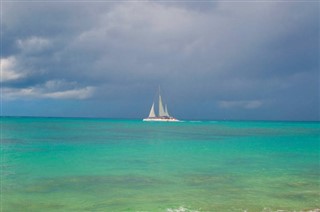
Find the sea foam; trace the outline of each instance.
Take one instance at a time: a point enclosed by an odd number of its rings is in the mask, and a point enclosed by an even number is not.
[[[175,208],[171,209],[173,208],[169,208],[165,211],[168,212],[200,212],[198,210],[194,210],[186,208],[186,207],[181,206],[178,208],[173,209]]]

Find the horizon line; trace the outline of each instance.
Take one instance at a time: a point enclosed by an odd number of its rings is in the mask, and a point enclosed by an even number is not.
[[[102,119],[129,120],[141,120],[144,118],[139,118],[119,117],[105,117],[85,116],[46,116],[18,115],[0,115],[0,118],[52,118],[79,119]],[[199,118],[197,119],[191,118],[193,119],[181,119],[181,121],[229,121],[248,122],[320,122],[320,120],[290,120],[272,119],[268,120],[264,119],[203,119]]]

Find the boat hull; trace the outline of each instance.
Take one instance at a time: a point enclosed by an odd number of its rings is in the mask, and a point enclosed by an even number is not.
[[[174,118],[146,118],[144,119],[143,120],[143,121],[152,122],[179,122],[179,120]]]

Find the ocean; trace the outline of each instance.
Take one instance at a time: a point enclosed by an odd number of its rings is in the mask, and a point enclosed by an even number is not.
[[[309,211],[320,211],[320,122],[274,122],[252,121],[189,121],[174,123],[155,123],[138,120],[122,120],[79,118],[44,118],[22,117],[1,117],[1,212],[40,211],[126,211],[193,212],[197,211],[238,212]]]

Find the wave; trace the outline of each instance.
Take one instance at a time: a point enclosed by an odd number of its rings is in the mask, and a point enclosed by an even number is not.
[[[181,206],[178,208],[169,208],[165,211],[168,212],[199,212],[201,211],[189,209],[185,207]]]
[[[310,209],[299,210],[289,211],[291,210],[275,209],[276,210],[269,208],[262,208],[264,209],[260,211],[263,212],[320,212],[320,208]],[[200,210],[195,210],[187,208],[183,206],[181,206],[177,208],[167,208],[166,212],[200,212]],[[233,209],[232,211],[236,212],[240,212],[240,211],[244,212],[248,212],[248,210],[246,209]]]
[[[319,208],[313,209],[295,210],[291,211],[292,210],[288,210],[278,209],[274,210],[270,208],[265,208],[261,211],[264,212],[320,212],[320,209]]]
[[[192,121],[188,121],[186,122],[195,123],[219,123],[219,121],[215,121],[201,120],[190,120]]]

